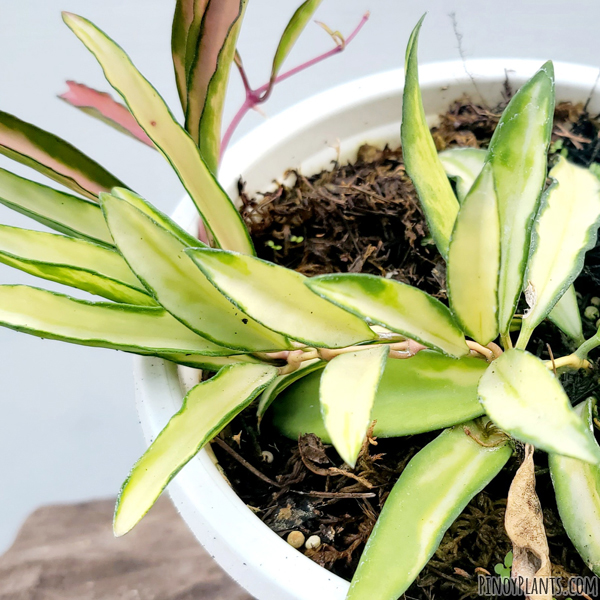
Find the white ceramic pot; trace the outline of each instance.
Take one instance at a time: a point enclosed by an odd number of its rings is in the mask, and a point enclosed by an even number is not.
[[[403,70],[396,70],[365,78],[333,89],[306,100],[265,122],[227,152],[221,171],[221,183],[232,197],[237,197],[237,180],[243,175],[249,193],[268,189],[290,168],[300,169],[303,174],[310,175],[328,167],[339,155],[342,160],[352,159],[361,143],[399,145]],[[347,582],[325,570],[292,548],[254,515],[227,484],[207,452],[203,451],[183,469],[169,487],[172,500],[196,537],[226,571],[258,600],[344,600],[348,587]],[[446,111],[450,102],[467,93],[476,101],[482,98],[492,107],[498,102],[507,76],[514,90],[538,69],[542,61],[502,59],[481,59],[466,63],[450,62],[425,65],[419,70],[425,109],[433,124],[437,116]],[[160,359],[135,357],[135,372],[137,405],[146,439],[149,444],[180,407],[186,382],[181,381],[175,366]],[[600,112],[600,101],[593,92],[599,70],[589,67],[556,63],[557,100],[586,101],[591,95],[590,112]],[[178,207],[174,216],[181,225],[193,232],[197,226],[197,214],[191,202],[186,199]]]

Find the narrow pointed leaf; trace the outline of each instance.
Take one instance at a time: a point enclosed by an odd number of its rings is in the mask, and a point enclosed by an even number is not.
[[[371,421],[371,414],[378,387],[389,353],[389,346],[376,346],[365,350],[339,355],[328,363],[321,376],[320,401],[324,424],[335,448],[343,460],[354,469],[354,467]]]
[[[15,211],[25,215],[50,228],[68,235],[84,239],[107,246],[113,246],[113,241],[100,208],[97,204],[14,175],[8,171],[0,169],[0,202]]]
[[[361,557],[347,596],[347,600],[394,600],[402,596],[416,578],[438,547],[446,531],[475,495],[485,488],[501,470],[511,456],[511,448],[506,444],[491,448],[483,447],[465,433],[461,425],[444,432],[412,458],[389,495]],[[485,434],[474,422],[468,425],[480,435]]]
[[[185,127],[199,147],[202,155],[212,173],[217,173],[220,151],[222,113],[231,66],[233,62],[237,41],[247,0],[210,0],[202,20],[200,32],[193,56],[193,60],[188,77],[188,88]]]
[[[249,355],[238,354],[229,356],[210,356],[194,354],[171,353],[167,354],[161,354],[157,353],[156,356],[184,366],[211,371],[218,371],[223,367],[241,363],[264,364],[266,362]]]
[[[138,124],[126,106],[114,100],[108,93],[98,91],[83,84],[72,81],[67,81],[68,91],[58,97],[76,108],[122,132],[153,148],[154,144]]]
[[[571,285],[550,311],[548,318],[567,335],[580,346],[585,340],[583,334],[583,328],[575,288]]]
[[[417,50],[419,33],[424,17],[422,17],[412,33],[406,50],[405,69],[405,84],[403,97],[401,133],[404,163],[407,171],[415,186],[426,217],[430,232],[442,256],[447,257],[451,232],[459,207],[458,203],[440,160],[426,120],[419,84]]]
[[[83,345],[108,348],[141,354],[176,353],[204,354],[218,356],[232,355],[230,350],[220,347],[196,335],[159,307],[147,307],[107,303],[93,303],[32,287],[19,285],[14,286],[0,285],[0,326],[42,337]]]
[[[224,368],[214,377],[195,386],[186,396],[181,409],[169,422],[146,452],[134,466],[122,488],[117,503],[114,522],[114,533],[118,536],[124,535],[136,525],[152,506],[166,486],[185,465],[271,382],[277,374],[277,368],[266,365],[243,364]]]
[[[464,148],[460,148],[454,148],[444,151],[439,154],[439,158],[447,176],[455,181],[456,193],[459,202],[461,203],[467,195],[473,184],[479,175],[484,165],[488,151],[481,149],[468,147]]]
[[[161,305],[189,328],[216,343],[239,350],[252,352],[290,349],[291,345],[286,338],[266,328],[246,315],[224,297],[203,274],[185,252],[188,246],[130,203],[110,195],[102,195],[102,204],[110,230],[119,250],[132,270]]]
[[[376,420],[374,435],[384,438],[403,436],[432,431],[464,422],[482,415],[485,411],[478,400],[477,387],[480,379],[488,366],[486,362],[477,358],[467,357],[456,360],[432,351],[422,351],[408,359],[389,359],[378,387],[371,415],[371,420]],[[315,433],[327,443],[332,441],[325,427],[319,406],[319,391],[322,372],[313,372],[295,382],[282,392],[271,405],[274,426],[289,438],[297,439],[300,434]]]
[[[119,302],[151,306],[156,306],[156,303],[130,269],[120,254],[113,250],[85,241],[54,234],[16,228],[0,225],[0,262],[16,268],[38,277],[73,287]]]
[[[66,12],[63,17],[67,24],[98,60],[108,81],[122,97],[139,124],[173,167],[185,188],[201,213],[204,221],[221,247],[252,254],[253,248],[248,232],[238,211],[206,166],[195,143],[177,122],[158,93],[134,66],[129,58],[118,45],[87,20]],[[119,186],[118,182],[111,187]]]
[[[305,284],[308,279],[299,273],[260,259],[239,254],[205,248],[187,250],[188,254],[199,268],[222,293],[244,312],[266,326],[294,339],[313,346],[335,348],[350,346],[376,337],[364,321],[335,306],[312,293]]]
[[[492,166],[500,224],[500,262],[498,288],[498,319],[500,331],[505,334],[508,330],[522,289],[523,278],[529,253],[530,233],[538,207],[541,194],[546,179],[547,163],[547,152],[550,141],[554,111],[554,73],[552,63],[548,62],[514,95],[503,114],[490,143],[487,162]]]
[[[148,216],[157,224],[165,229],[180,240],[184,245],[192,247],[200,247],[205,245],[199,240],[187,232],[167,215],[159,210],[140,196],[139,195],[124,188],[115,188],[111,191],[111,195],[127,202]]]
[[[177,87],[184,114],[187,106],[187,86],[189,70],[197,45],[201,22],[209,0],[177,0],[175,10],[172,28],[171,48]],[[188,52],[189,46],[194,52]]]
[[[311,373],[322,369],[326,366],[325,362],[319,359],[312,360],[303,362],[298,369],[288,374],[280,376],[268,386],[260,397],[257,409],[257,415],[259,426],[265,414],[270,406],[281,393],[295,382]]]
[[[596,575],[600,577],[600,467],[583,461],[554,454],[549,454],[549,466],[561,521],[575,547],[586,564]],[[593,419],[594,399],[589,399],[576,406],[575,411],[592,434],[594,430]]]
[[[463,331],[478,342],[485,345],[496,338],[499,331],[497,317],[498,270],[500,263],[500,238],[499,221],[491,167],[487,164],[462,203],[454,228],[448,257],[447,280],[448,294],[451,308]]]
[[[558,380],[546,367],[542,361],[533,355],[522,350],[512,349],[493,362],[482,378],[479,387],[479,396],[487,413],[497,425],[519,440],[533,445],[548,452],[581,459],[587,462],[600,463],[600,449],[582,421],[572,409],[568,398]]]
[[[380,325],[418,341],[426,346],[440,350],[448,355],[458,357],[466,355],[469,351],[463,334],[458,327],[447,307],[439,301],[418,289],[403,283],[371,275],[355,274],[332,274],[312,278],[306,282],[312,291],[335,304],[371,323]]]
[[[532,331],[547,315],[577,277],[583,267],[585,253],[595,246],[600,219],[600,180],[588,169],[575,165],[561,157],[549,174],[555,182],[545,193],[532,235],[531,250],[524,285],[529,306],[524,318],[522,328],[522,341],[527,340]]]
[[[107,191],[116,186],[125,187],[123,183],[109,173],[104,168],[70,144],[58,137],[0,110],[0,153],[35,170],[66,187],[93,200],[100,192]]]
[[[305,0],[296,11],[288,23],[284,31],[280,40],[274,57],[271,74],[271,83],[275,80],[284,62],[304,29],[323,0]]]

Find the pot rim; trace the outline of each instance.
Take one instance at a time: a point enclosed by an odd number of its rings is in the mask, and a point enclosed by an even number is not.
[[[290,546],[259,519],[243,502],[228,484],[208,451],[203,450],[178,475],[169,487],[170,496],[190,528],[205,547],[224,569],[253,595],[261,600],[344,600],[349,583],[318,565]],[[399,96],[403,87],[404,69],[396,69],[369,76],[337,86],[298,103],[255,128],[226,152],[219,177],[224,187],[233,197],[237,197],[237,182],[240,175],[260,163],[264,154],[277,148],[283,141],[299,135],[309,127],[317,127],[346,109]],[[158,358],[134,356],[136,403],[146,442],[150,444],[180,406],[184,391],[175,365]],[[501,85],[507,76],[520,82],[533,74],[544,61],[509,58],[435,62],[421,66],[419,72],[421,87],[443,90],[450,83],[469,86],[473,94],[478,94],[473,79],[483,87],[486,82]],[[557,84],[567,95],[573,91],[594,93],[600,70],[586,65],[557,62],[555,68]],[[191,201],[186,196],[177,206],[172,218],[192,232],[197,225],[198,215]],[[398,124],[401,109],[398,104]]]

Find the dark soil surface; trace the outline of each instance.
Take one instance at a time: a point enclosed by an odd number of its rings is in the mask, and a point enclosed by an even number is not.
[[[355,272],[372,273],[407,282],[445,300],[445,271],[443,262],[431,240],[411,182],[404,170],[401,149],[363,147],[353,165],[333,165],[333,170],[307,178],[296,172],[296,183],[255,199],[245,198],[244,218],[250,227],[259,256],[309,275],[333,272]],[[300,549],[317,563],[349,580],[387,495],[411,457],[439,433],[384,440],[368,439],[354,472],[343,471],[343,463],[332,447],[326,447],[312,434],[292,442],[264,423],[260,433],[256,429],[255,407],[250,407],[224,431],[213,449],[237,493],[267,525],[284,537],[292,530],[319,535],[323,543],[318,550]],[[405,597],[419,600],[477,598],[477,573],[493,573],[512,548],[503,526],[508,487],[522,459],[522,448],[517,445],[513,458],[487,489],[476,496],[444,536],[441,546]],[[464,97],[453,104],[432,133],[439,150],[454,146],[487,147],[503,106],[492,108],[477,106]],[[600,123],[581,106],[562,103],[557,106],[551,154],[560,152],[584,166],[600,160]],[[555,576],[591,575],[565,533],[558,516],[544,452],[536,453],[538,492],[543,508]],[[585,269],[576,284],[582,310],[600,290],[600,246],[588,253]],[[549,322],[541,326],[529,349],[548,359],[548,343],[557,357],[573,350],[562,334]],[[591,376],[573,375],[561,379],[574,404],[599,390],[598,372]],[[594,321],[584,322],[586,338],[596,332]]]

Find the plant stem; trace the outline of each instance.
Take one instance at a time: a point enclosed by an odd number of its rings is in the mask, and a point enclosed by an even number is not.
[[[308,68],[330,57],[343,51],[353,40],[358,34],[370,17],[370,13],[368,11],[362,18],[360,22],[353,32],[347,37],[344,44],[336,44],[336,47],[300,65],[281,74],[273,80],[253,91],[249,85],[246,74],[240,61],[236,61],[239,70],[243,81],[246,93],[246,97],[244,102],[232,120],[223,137],[221,145],[221,157],[228,146],[237,127],[249,110],[266,101],[269,97],[275,84],[279,83]]]

